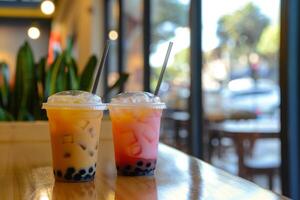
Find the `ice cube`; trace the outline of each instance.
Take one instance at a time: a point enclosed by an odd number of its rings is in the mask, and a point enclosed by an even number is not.
[[[93,138],[95,135],[93,126],[92,128],[91,126],[88,130],[89,135]]]
[[[140,144],[136,143],[128,147],[129,152],[127,153],[131,156],[137,156],[141,154],[142,150],[142,148]]]
[[[82,130],[85,130],[88,126],[90,122],[87,120],[83,120],[79,122],[79,125]]]
[[[64,135],[63,138],[63,144],[68,143],[73,143],[74,141],[74,139],[72,135]]]
[[[145,140],[149,143],[150,143],[157,139],[159,134],[159,130],[157,130],[156,124],[144,123],[136,123],[134,127],[134,132],[137,138],[143,137],[143,140]]]

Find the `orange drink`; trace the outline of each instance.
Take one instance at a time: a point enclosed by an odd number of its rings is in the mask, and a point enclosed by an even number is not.
[[[47,109],[47,114],[49,121],[49,125],[50,129],[52,150],[53,170],[56,181],[77,182],[88,181],[93,180],[96,172],[98,150],[101,121],[105,107],[101,102],[101,98],[87,92],[77,91],[66,91],[61,93],[58,93],[48,98],[48,102],[43,104],[43,108]]]

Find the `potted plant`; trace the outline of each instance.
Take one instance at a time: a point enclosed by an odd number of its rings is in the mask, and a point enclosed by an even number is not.
[[[43,129],[49,124],[41,122],[41,120],[47,120],[45,111],[41,109],[42,102],[45,102],[50,95],[60,91],[75,89],[89,91],[92,84],[92,79],[97,63],[97,58],[93,55],[90,57],[81,74],[78,73],[78,67],[74,58],[71,54],[71,48],[69,47],[60,54],[57,55],[53,63],[48,67],[46,63],[46,57],[41,58],[38,63],[34,63],[34,56],[31,48],[27,41],[19,49],[17,54],[16,69],[13,84],[9,86],[9,72],[7,64],[3,62],[0,65],[0,121],[22,121],[18,123],[1,123],[0,126],[1,133],[5,134],[8,130],[15,129],[18,124],[22,127],[18,129],[21,135],[24,130],[24,126],[28,126],[28,121],[33,121],[29,124],[35,124],[33,131],[38,132],[39,128]],[[124,84],[128,78],[128,74],[122,73],[117,81],[110,87],[108,92],[110,92],[114,89],[118,88]],[[1,137],[6,137],[5,135]]]

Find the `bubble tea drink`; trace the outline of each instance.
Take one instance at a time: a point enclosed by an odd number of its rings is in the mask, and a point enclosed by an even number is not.
[[[47,103],[43,103],[43,108],[47,110],[47,114],[49,122],[51,136],[52,152],[53,168],[55,179],[58,181],[75,182],[89,181],[94,179],[96,168],[97,156],[101,121],[103,114],[103,110],[107,107],[101,102],[101,98],[88,92],[73,90],[71,91],[66,91],[55,94],[49,97]]]
[[[122,93],[116,96],[109,105],[110,116],[112,121],[115,156],[116,167],[119,175],[139,176],[144,175],[153,175],[156,164],[161,119],[162,111],[165,107],[165,104],[160,102],[159,97],[155,97],[153,94],[145,92],[125,92],[127,93]]]

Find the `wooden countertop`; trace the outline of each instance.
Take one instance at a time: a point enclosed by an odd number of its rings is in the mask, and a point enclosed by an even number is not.
[[[90,200],[101,199],[109,200],[138,199],[148,200],[159,199],[165,200],[170,199],[237,199],[235,200],[250,199],[268,200],[271,199],[288,199],[273,193],[243,179],[228,174],[201,161],[162,144],[159,147],[159,155],[156,172],[154,177],[118,177],[115,170],[112,139],[106,138],[102,138],[100,142],[99,157],[97,168],[96,178],[94,182],[86,183],[62,183],[54,182],[53,174],[51,164],[51,151],[49,141],[45,140],[19,140],[16,139],[2,140],[0,136],[0,200],[36,199],[40,200],[57,199],[61,200],[68,199],[74,200],[79,199],[86,199]],[[5,134],[0,125],[0,135]]]

